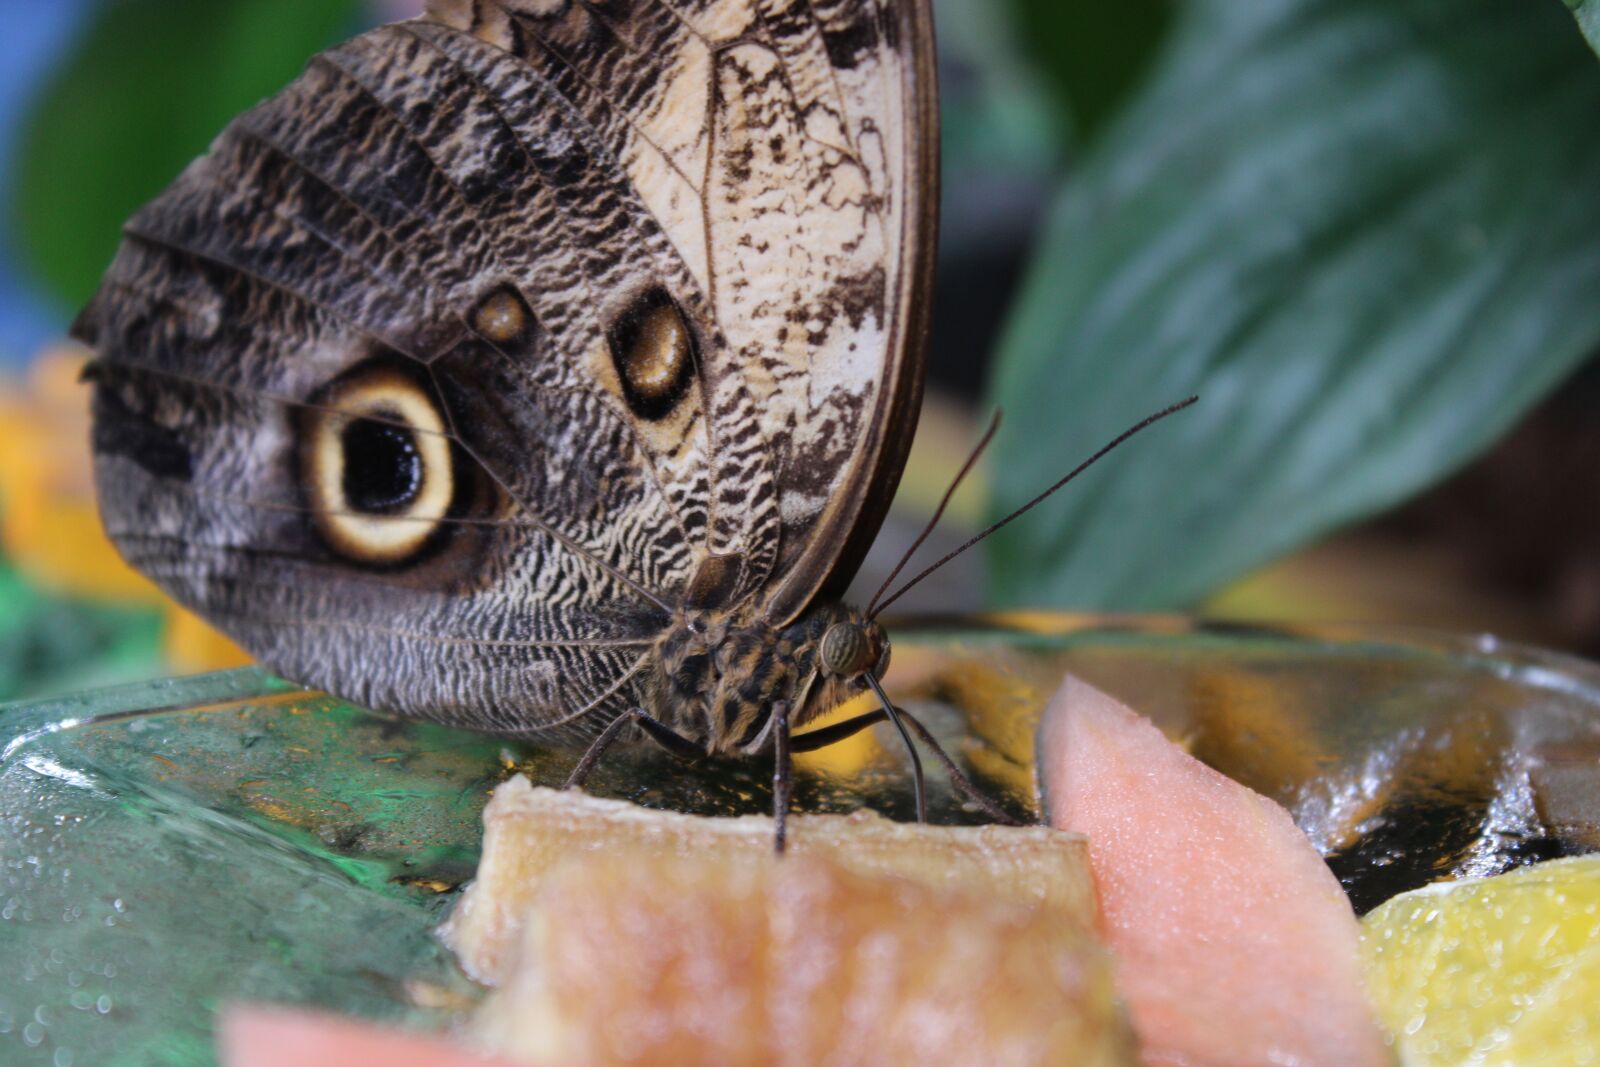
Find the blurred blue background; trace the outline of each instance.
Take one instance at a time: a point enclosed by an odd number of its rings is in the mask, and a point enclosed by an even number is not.
[[[0,4],[0,23],[6,30],[0,37],[0,202],[10,202],[14,193],[16,162],[23,123],[43,81],[84,26],[95,0],[7,0]],[[71,313],[33,282],[19,260],[15,230],[9,212],[0,216],[0,365],[18,368],[42,346],[59,336]]]

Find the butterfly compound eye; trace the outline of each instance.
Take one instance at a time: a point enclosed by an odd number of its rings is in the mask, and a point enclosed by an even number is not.
[[[319,531],[335,552],[361,562],[386,565],[403,562],[423,548],[448,514],[455,492],[451,450],[444,421],[433,398],[415,382],[396,371],[378,370],[338,382],[302,425],[300,443],[303,479]]]
[[[862,627],[853,623],[835,623],[824,632],[819,651],[820,664],[826,673],[837,676],[854,677],[872,666],[874,651],[870,639]]]

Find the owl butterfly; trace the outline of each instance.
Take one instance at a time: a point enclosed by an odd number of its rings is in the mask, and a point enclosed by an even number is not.
[[[880,625],[838,599],[880,524],[903,464],[918,412],[935,235],[937,136],[929,0],[432,0],[423,18],[378,29],[314,57],[297,82],[234,121],[162,196],[139,211],[76,333],[95,348],[93,442],[103,522],[124,557],[279,673],[370,706],[483,730],[589,744],[576,780],[617,737],[652,738],[680,756],[776,754],[782,823],[791,732],[875,682],[889,655]]]

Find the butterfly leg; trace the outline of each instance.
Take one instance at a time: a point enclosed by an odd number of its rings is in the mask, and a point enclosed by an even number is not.
[[[929,730],[916,718],[902,709],[899,714],[924,744],[930,749],[946,770],[956,790],[977,806],[995,822],[1003,825],[1018,826],[1027,824],[1012,816],[967,777],[948,755]]]
[[[705,757],[706,753],[701,746],[677,733],[639,708],[632,708],[616,717],[594,741],[571,773],[563,788],[568,789],[579,787],[584,784],[604,754],[629,726],[636,725],[642,728],[648,738],[679,760],[692,761]]]
[[[1024,825],[993,801],[963,773],[924,725],[904,709],[898,709],[901,718],[940,762],[949,775],[955,789],[997,823],[1005,825]],[[799,753],[814,751],[846,739],[867,728],[888,720],[888,714],[880,709],[819,729],[806,732],[793,738],[790,747],[792,752]]]
[[[808,731],[794,736],[791,741],[791,751],[795,753],[806,753],[830,746],[855,735],[865,729],[887,720],[887,714],[881,710],[875,710],[826,727]]]
[[[775,766],[773,782],[773,798],[775,827],[774,850],[780,855],[785,851],[787,814],[790,804],[792,784],[791,740],[788,702],[779,700],[773,704],[772,713],[775,744]]]

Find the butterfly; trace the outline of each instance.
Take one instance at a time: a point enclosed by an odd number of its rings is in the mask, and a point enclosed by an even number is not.
[[[884,709],[865,718],[906,727],[878,686],[890,643],[872,614],[839,601],[881,523],[903,467],[919,410],[936,233],[938,138],[933,34],[928,0],[431,0],[422,18],[379,28],[314,57],[299,80],[239,118],[159,197],[138,212],[75,333],[95,349],[93,450],[102,521],[124,558],[283,676],[379,709],[489,731],[588,745],[574,784],[616,738],[652,739],[680,757],[774,755],[781,848],[790,752],[842,734],[791,734],[856,693],[877,688]]]

